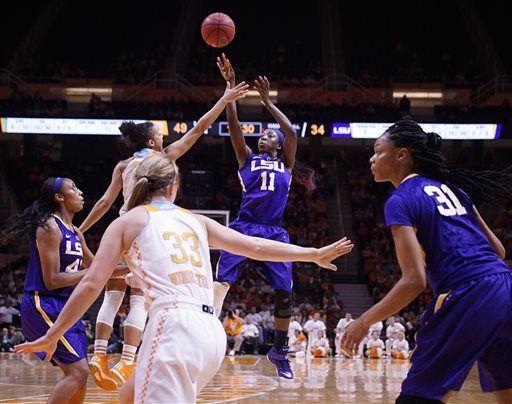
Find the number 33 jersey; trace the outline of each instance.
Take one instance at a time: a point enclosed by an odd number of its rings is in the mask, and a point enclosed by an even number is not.
[[[245,166],[238,173],[242,189],[242,201],[239,216],[240,219],[257,223],[273,225],[280,225],[286,205],[292,177],[291,173],[285,166],[284,162],[279,158],[275,159],[267,154],[258,155],[254,153],[251,153]]]
[[[203,305],[213,306],[213,283],[208,240],[206,230],[193,214],[166,201],[154,201],[150,204],[144,206],[148,213],[148,222],[124,256],[131,272],[141,285],[148,306],[155,299],[166,296],[172,296],[193,298]]]
[[[416,175],[407,178],[396,188],[387,201],[385,207],[385,218],[387,226],[400,225],[410,226],[414,228],[425,257],[427,278],[430,286],[437,294],[445,292],[464,281],[482,276],[510,271],[507,266],[498,256],[480,227],[473,211],[473,204],[469,196],[459,189],[432,179]]]

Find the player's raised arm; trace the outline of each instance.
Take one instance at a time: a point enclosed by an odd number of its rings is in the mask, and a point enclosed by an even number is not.
[[[104,215],[110,208],[118,196],[122,189],[123,184],[122,179],[122,173],[125,167],[126,162],[119,162],[114,169],[112,176],[111,182],[104,194],[96,203],[93,208],[79,228],[80,232],[84,233]]]
[[[279,125],[285,136],[283,148],[283,159],[286,166],[289,170],[292,170],[295,162],[295,158],[297,150],[297,135],[290,120],[286,116],[272,101],[270,98],[270,83],[266,76],[259,76],[258,79],[254,80],[254,87],[259,93],[261,102],[274,118]]]
[[[246,96],[248,91],[248,85],[243,82],[239,83],[237,86],[233,86],[227,81],[225,91],[223,95],[212,108],[204,115],[200,118],[196,125],[178,140],[169,145],[164,149],[164,153],[170,158],[175,161],[189,150],[199,138],[218,117],[228,104]]]
[[[55,219],[49,218],[47,228],[39,227],[36,233],[36,239],[39,255],[44,285],[48,290],[53,290],[74,285],[76,286],[88,271],[84,270],[73,272],[60,272],[60,254],[59,250],[62,239],[62,235],[57,224],[55,223]]]
[[[228,122],[230,137],[240,168],[244,167],[251,152],[251,149],[246,144],[237,114],[236,101],[229,103],[226,108],[226,113]],[[217,65],[224,79],[233,87],[235,86],[235,72],[228,58],[222,52],[222,57],[217,59]]]
[[[348,253],[352,250],[353,246],[350,240],[344,238],[328,246],[321,248],[307,248],[256,237],[247,236],[224,226],[209,218],[199,215],[195,216],[205,225],[210,245],[217,248],[253,259],[264,261],[285,262],[296,261],[313,262],[324,268],[332,270],[336,270],[336,266],[330,262],[340,256]]]

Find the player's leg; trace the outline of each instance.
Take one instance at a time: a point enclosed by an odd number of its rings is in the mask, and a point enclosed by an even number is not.
[[[67,403],[82,403],[86,393],[86,386],[89,370],[87,359],[84,358],[76,362],[66,365],[58,364],[59,368],[64,372],[64,376],[54,387],[47,402],[56,404]]]
[[[495,334],[495,338],[478,358],[478,368],[481,386],[484,392],[494,392],[496,399],[499,403],[512,403],[512,351],[510,347],[512,346],[512,274],[500,275],[501,276],[504,287],[496,287],[496,293],[502,294],[509,301],[508,308],[508,314],[499,330]],[[500,310],[506,311],[508,306],[500,304]]]
[[[217,317],[220,316],[225,298],[230,288],[230,284],[236,281],[242,270],[245,266],[248,258],[229,253],[225,251],[221,251],[218,263],[217,262],[214,285],[214,311]]]
[[[118,384],[113,378],[108,366],[108,358],[106,354],[107,347],[113,328],[115,317],[123,301],[126,288],[126,284],[124,279],[117,278],[110,279],[107,283],[103,301],[97,317],[95,333],[94,354],[90,362],[90,369],[96,385],[105,390],[111,391],[118,389]]]
[[[137,349],[141,341],[147,317],[147,312],[145,308],[145,298],[141,289],[134,288],[132,287],[130,291],[130,309],[124,324],[124,341],[121,359],[111,370],[115,380],[122,385],[130,378],[135,368],[135,358]]]
[[[446,295],[440,295],[436,302],[431,302],[422,318],[422,325],[416,336],[417,346],[411,359],[412,366],[402,385],[402,395],[436,400],[440,400],[451,390],[459,390],[475,361],[487,353],[486,348],[492,344],[506,319],[506,311],[496,311],[495,307],[505,307],[509,305],[510,298],[510,289],[505,291],[505,285],[499,275],[492,275],[469,281],[464,283]],[[494,313],[493,317],[488,315]]]
[[[135,377],[135,373],[134,375],[128,379],[128,381],[120,388],[119,393],[119,400],[120,404],[133,404],[134,400]],[[135,372],[137,371],[136,369]]]

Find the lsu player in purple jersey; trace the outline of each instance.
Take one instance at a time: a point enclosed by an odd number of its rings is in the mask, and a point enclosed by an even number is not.
[[[156,125],[151,122],[147,122],[136,124],[132,122],[123,122],[119,129],[124,140],[137,151],[130,158],[120,161],[113,170],[111,183],[103,195],[95,205],[80,227],[81,231],[85,232],[107,212],[122,191],[124,203],[120,211],[120,215],[125,213],[135,182],[133,178],[135,172],[140,163],[149,157],[161,153],[175,161],[188,151],[195,143],[209,126],[214,122],[229,102],[245,97],[248,86],[244,83],[231,87],[228,82],[224,94],[212,108],[204,116],[200,118],[196,125],[178,140],[163,148],[163,136]],[[140,288],[133,284],[130,293],[130,309],[124,324],[124,337],[122,355],[120,361],[110,370],[108,366],[107,347],[115,317],[123,301],[127,283],[123,278],[112,278],[107,284],[102,305],[98,313],[95,334],[94,355],[91,359],[90,364],[91,373],[97,386],[105,390],[116,390],[129,379],[135,367],[135,355],[141,340],[146,321],[147,315],[144,305],[144,297]]]
[[[416,122],[405,120],[392,125],[374,144],[374,154],[370,160],[372,172],[377,182],[390,182],[396,187],[385,204],[385,220],[392,233],[402,276],[386,297],[347,327],[343,340],[344,346],[351,351],[367,333],[369,325],[393,315],[406,306],[429,285],[435,297],[422,316],[421,327],[416,336],[417,346],[412,356],[412,364],[396,403],[426,403],[443,402],[449,399],[450,392],[459,390],[473,365],[477,362],[482,390],[494,393],[499,403],[512,403],[512,272],[503,260],[505,253],[503,245],[488,227],[473,204],[472,199],[496,203],[512,199],[512,175],[502,172],[451,169],[446,166],[441,151],[441,137],[435,133],[426,133]]]
[[[274,105],[269,96],[270,84],[266,77],[260,77],[254,81],[254,87],[259,93],[261,102],[272,115],[281,129],[267,129],[258,140],[258,151],[254,152],[246,145],[240,124],[238,120],[235,101],[229,104],[226,109],[231,140],[239,166],[238,173],[242,189],[242,201],[237,220],[230,223],[229,227],[244,234],[289,243],[289,235],[281,225],[282,216],[286,205],[294,168],[297,146],[297,136],[289,119]],[[275,365],[278,377],[292,379],[293,375],[287,355],[288,347],[288,331],[291,313],[292,267],[290,262],[258,262],[259,266],[275,292],[275,344],[266,358]],[[218,316],[221,311],[223,302],[231,283],[236,281],[248,261],[247,257],[221,251],[216,273],[215,292],[215,308]],[[225,80],[235,86],[235,74],[230,62],[224,55],[216,60],[219,69]]]
[[[21,303],[21,317],[23,333],[27,341],[33,341],[44,335],[56,319],[77,284],[88,271],[79,269],[90,266],[93,257],[86,245],[82,234],[72,223],[73,215],[84,207],[82,193],[69,178],[48,178],[42,185],[39,199],[24,211],[11,219],[2,232],[2,242],[14,241],[28,234],[30,239],[30,257],[25,280],[25,294]],[[55,385],[49,399],[49,403],[82,402],[85,395],[87,378],[89,373],[87,361],[87,343],[84,325],[79,319],[59,340],[56,352],[52,360],[53,364],[60,367],[64,373],[64,377]],[[44,354],[38,353],[39,358],[44,359]]]

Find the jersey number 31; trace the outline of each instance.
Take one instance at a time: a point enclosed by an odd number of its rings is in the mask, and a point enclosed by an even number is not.
[[[458,216],[466,214],[467,212],[466,208],[462,205],[456,196],[450,188],[443,183],[440,188],[436,186],[430,185],[424,187],[424,191],[427,195],[435,197],[438,203],[437,207],[439,212],[444,216]]]

